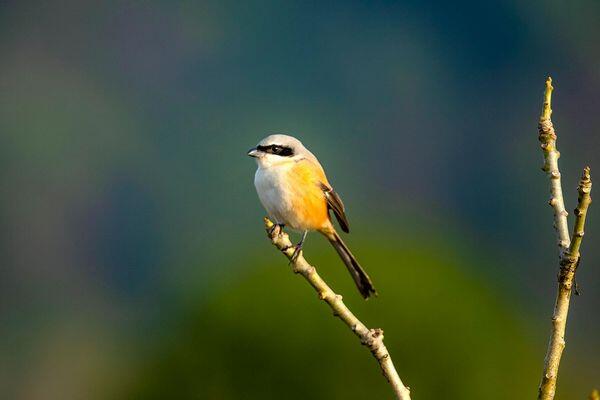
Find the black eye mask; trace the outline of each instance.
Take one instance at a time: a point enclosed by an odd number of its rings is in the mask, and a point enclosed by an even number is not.
[[[267,153],[268,153],[285,157],[290,157],[294,155],[293,151],[294,150],[290,147],[279,145],[271,145],[263,146],[259,145],[258,147],[257,145],[257,150]]]

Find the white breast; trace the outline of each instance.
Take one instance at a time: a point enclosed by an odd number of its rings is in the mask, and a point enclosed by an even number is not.
[[[280,165],[266,168],[260,167],[256,170],[254,183],[260,200],[271,219],[280,224],[289,224],[289,214],[293,211],[291,203],[289,185],[287,181],[286,176],[293,163],[287,165]]]

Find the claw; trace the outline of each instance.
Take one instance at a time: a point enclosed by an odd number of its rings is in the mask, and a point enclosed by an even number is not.
[[[274,236],[274,234],[275,230],[279,227],[277,226],[279,225],[275,224],[269,229],[269,232],[268,232],[270,236]]]
[[[291,262],[295,262],[302,251],[302,243],[300,243],[295,246],[294,247],[294,252],[290,258]]]
[[[279,236],[283,229],[283,227],[286,225],[282,224],[277,224],[277,223],[273,225],[269,231],[269,235],[272,236]]]
[[[301,253],[304,242],[305,242],[308,231],[304,231],[301,241],[296,245],[294,247],[294,252],[291,257],[290,259],[290,263],[295,262],[300,254]]]

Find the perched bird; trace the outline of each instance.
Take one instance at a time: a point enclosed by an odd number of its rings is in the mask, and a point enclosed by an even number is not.
[[[362,295],[365,299],[376,292],[371,280],[334,228],[329,211],[332,211],[344,232],[349,232],[349,226],[342,200],[329,183],[322,167],[316,157],[296,138],[281,134],[275,134],[267,137],[260,141],[257,146],[249,150],[247,155],[256,159],[258,166],[254,182],[260,200],[271,219],[281,226],[288,226],[293,229],[303,232],[302,240],[296,246],[294,255],[298,254],[304,243],[308,231],[317,231],[326,237],[333,246],[346,266]]]

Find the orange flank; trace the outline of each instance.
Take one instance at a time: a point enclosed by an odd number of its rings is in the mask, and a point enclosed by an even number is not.
[[[288,182],[290,186],[289,190],[295,193],[291,197],[296,219],[292,225],[301,226],[305,229],[310,230],[322,230],[331,227],[326,199],[321,184],[329,184],[322,168],[309,160],[303,160],[296,163],[288,172]]]

